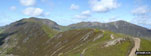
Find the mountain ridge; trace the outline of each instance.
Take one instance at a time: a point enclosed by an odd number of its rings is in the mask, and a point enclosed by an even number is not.
[[[62,29],[67,27],[63,27],[52,21],[51,20],[35,18],[31,17],[32,18],[26,18],[13,23],[7,26],[1,34],[0,32],[0,56],[125,56],[129,55],[130,51],[134,44],[134,40],[133,39],[134,37],[127,35],[116,33],[106,30],[98,29],[94,28],[83,28],[72,29],[68,28],[67,31],[62,31]],[[88,26],[89,27],[90,24],[90,26],[94,26],[101,25],[97,22],[95,22],[95,24],[88,22],[90,23],[86,23]],[[147,45],[151,46],[147,43],[150,43],[150,41],[146,42],[145,43],[146,46],[140,49],[143,50]],[[108,23],[109,25],[114,26],[114,24],[112,23]],[[108,51],[108,55],[103,53],[107,53]],[[82,26],[86,24],[84,23],[84,24]],[[124,22],[123,24],[125,24]],[[60,28],[61,26],[62,28]]]
[[[57,30],[64,31],[71,29],[76,29],[85,28],[89,28],[100,29],[112,31],[117,33],[121,33],[134,36],[139,37],[151,37],[150,33],[151,35],[151,30],[138,25],[133,24],[126,21],[121,20],[112,22],[105,23],[97,22],[82,22],[76,23],[66,26],[62,26],[51,20],[43,18],[29,17],[31,18],[24,18],[21,20],[18,21],[32,22],[37,21],[42,23],[40,24],[45,24],[49,26],[51,28],[53,28]],[[19,23],[22,24],[24,23]]]
[[[138,37],[151,37],[150,33],[151,35],[151,30],[148,29],[134,24],[121,20],[119,21],[112,22],[106,23],[100,23],[96,22],[98,23],[94,22],[82,22],[74,24],[69,25],[69,26],[71,29],[86,28],[95,28],[100,29],[113,31],[113,32],[126,34]]]

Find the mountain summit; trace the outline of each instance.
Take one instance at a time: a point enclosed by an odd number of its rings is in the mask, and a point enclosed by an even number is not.
[[[1,49],[0,54],[1,52],[0,56],[6,54],[4,53],[8,53],[13,52],[11,53],[16,54],[20,56],[21,56],[25,54],[27,54],[24,56],[29,56],[33,55],[31,53],[36,51],[32,48],[36,48],[39,49],[41,47],[45,47],[41,44],[43,43],[47,40],[54,36],[58,31],[59,29],[58,27],[60,26],[54,22],[50,20],[45,19],[41,19],[32,17],[30,18],[25,18],[16,22],[13,23],[7,26],[4,30],[0,35],[0,44],[2,48]],[[8,52],[8,50],[12,49],[11,50],[13,51]]]

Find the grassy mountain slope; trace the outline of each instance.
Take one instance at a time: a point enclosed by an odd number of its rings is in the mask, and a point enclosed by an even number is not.
[[[2,27],[0,27],[0,33],[5,29]]]
[[[72,30],[63,32],[56,34],[53,38],[49,38],[47,35],[43,34],[39,34],[37,33],[41,31],[35,31],[32,35],[33,36],[28,38],[24,33],[22,37],[22,33],[18,40],[18,44],[16,44],[16,46],[12,48],[8,48],[6,54],[10,54],[22,56],[46,56],[44,55],[53,56],[59,56],[57,55],[64,56],[81,56],[79,55],[88,56],[93,55],[97,56],[102,55],[104,55],[100,53],[109,52],[109,54],[103,54],[106,56],[114,55],[119,56],[123,56],[128,55],[129,51],[130,50],[133,43],[130,39],[130,38],[120,35],[117,34],[117,35],[111,32],[98,30],[94,29],[74,29],[76,30]],[[119,41],[116,42],[118,43],[111,45],[110,45],[107,47],[104,46],[109,44],[106,44],[111,41],[113,41],[117,39],[122,39]],[[115,35],[115,39],[111,39],[110,37],[112,33],[113,34]],[[36,29],[34,28],[34,30],[39,30],[41,29]],[[102,51],[105,50],[107,51]],[[113,51],[108,51],[111,50]],[[118,53],[121,52],[123,53]],[[35,25],[37,26],[39,25]],[[30,34],[32,33],[28,33]],[[12,38],[11,40],[13,40]],[[23,37],[24,36],[26,37]],[[82,53],[83,52],[85,53]]]
[[[133,41],[130,40],[130,38],[118,35],[119,34],[115,34],[111,32],[105,31],[104,33],[103,31],[103,36],[99,39],[93,42],[94,41],[90,42],[89,42],[82,46],[66,54],[62,55],[63,56],[81,56],[79,55],[86,56],[112,56],[110,55],[115,56],[124,56],[128,55],[129,51],[133,45]],[[119,39],[120,38],[124,39],[126,40],[122,40],[118,42],[114,45],[112,45],[108,47],[104,47],[107,43],[111,41],[111,42],[117,39]],[[115,39],[111,39],[110,37],[112,33],[113,34],[116,36]],[[108,54],[103,54],[106,53]]]
[[[30,56],[30,53],[34,52],[33,51],[33,48],[38,48],[43,45],[41,45],[41,44],[52,37],[52,36],[56,34],[57,32],[56,28],[52,27],[54,26],[49,26],[49,24],[44,24],[43,21],[42,21],[39,19],[34,18],[30,18],[28,19],[24,19],[13,23],[6,28],[4,32],[0,34],[1,38],[0,39],[1,39],[0,44],[1,42],[1,55],[10,54],[8,53],[13,52],[17,50],[17,51],[22,52],[29,53],[29,54],[25,54],[28,55]],[[52,33],[51,35],[49,34]],[[41,21],[38,21],[39,20]]]
[[[150,49],[151,45],[151,40],[145,39],[141,39],[141,45],[139,51],[151,51],[151,47]],[[137,55],[140,56],[151,56],[151,55]]]
[[[94,29],[87,29],[85,28],[68,30],[70,29],[65,27],[67,26],[61,26],[54,22],[50,20],[31,17],[32,18],[27,19],[23,19],[13,23],[6,27],[4,31],[1,33],[0,34],[0,56],[14,55],[15,56],[128,56],[131,50],[134,46],[134,41],[132,36],[125,35],[120,33],[116,33],[106,30]],[[146,40],[142,38],[141,41],[140,51],[150,50],[151,49],[147,47],[151,47],[150,42],[151,44],[151,41],[150,40]],[[65,30],[60,30],[63,29]],[[110,24],[112,24],[111,22]]]
[[[142,43],[141,41],[140,51],[145,51],[143,50],[147,51],[151,51],[151,47],[150,49],[151,45],[151,40],[143,39],[141,39]]]
[[[119,34],[119,36],[111,32],[101,30],[91,29],[79,29],[71,30],[63,32],[58,33],[56,27],[53,26],[43,22],[42,20],[34,18],[29,18],[31,19],[25,19],[15,22],[10,25],[5,30],[0,36],[2,37],[0,53],[1,56],[10,55],[27,56],[59,56],[57,55],[64,56],[69,56],[82,55],[84,56],[96,54],[95,53],[91,51],[95,51],[97,55],[99,55],[101,54],[96,52],[103,52],[101,50],[105,49],[104,50],[109,48],[113,48],[113,51],[117,50],[121,50],[121,55],[127,55],[128,53],[128,51],[131,47],[132,43],[129,39],[128,37],[121,37]],[[112,33],[113,34],[116,36],[115,39],[111,39],[110,37]],[[115,44],[111,45],[106,43],[110,42],[115,41]],[[118,39],[121,38],[120,41],[115,40]],[[109,45],[108,47],[104,47],[107,45]],[[85,52],[84,49],[87,49]],[[117,53],[118,55],[118,52],[114,52]],[[97,49],[99,49],[98,50],[94,50]],[[111,52],[110,52],[111,54],[113,53]],[[121,49],[124,48],[126,49]],[[117,47],[118,45],[118,49]],[[119,47],[120,45],[120,49]],[[128,47],[125,47],[126,46]],[[99,50],[100,49],[100,51]]]

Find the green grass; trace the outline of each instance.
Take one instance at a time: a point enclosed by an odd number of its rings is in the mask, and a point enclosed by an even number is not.
[[[13,50],[13,48],[8,48],[6,54],[10,54]]]
[[[26,22],[37,23],[40,25],[42,25],[42,28],[46,33],[49,37],[53,37],[57,32],[57,31],[51,28],[39,21],[37,21],[34,19],[25,19],[24,21]]]
[[[54,36],[57,32],[56,30],[52,29],[51,28],[44,25],[43,24],[42,28],[50,38]]]
[[[104,36],[94,42],[90,42],[79,48],[70,52],[64,56],[80,56],[80,52],[81,53],[83,49],[88,48],[83,56],[127,56],[129,52],[128,52],[131,48],[133,45],[132,41],[128,39],[129,40],[124,41],[120,44],[117,44],[109,47],[103,48],[102,47],[106,41],[112,40],[110,37],[111,34],[113,34],[118,38],[122,38],[120,37],[124,38],[125,36],[121,34],[117,34],[109,31],[104,31],[103,35],[104,33]],[[100,32],[100,31],[96,29],[97,30],[94,30],[95,33]]]
[[[67,55],[68,56],[80,56],[81,53],[80,52],[76,53],[72,53],[74,52],[67,54]],[[62,56],[66,56],[66,55],[61,55]]]
[[[141,42],[140,51],[151,51],[151,40],[141,39]]]
[[[96,33],[101,31],[99,29],[95,29],[94,32],[96,32]]]
[[[151,40],[141,39],[141,43],[139,51],[151,51]],[[151,56],[151,55],[137,55],[140,56]]]
[[[30,22],[35,23],[40,21],[36,21],[35,19],[24,19],[23,22]]]
[[[0,33],[2,33],[3,29],[0,28]]]
[[[119,38],[123,37],[121,38],[125,37],[125,36],[121,34],[117,34],[109,31],[105,31],[104,33],[104,37],[99,40],[98,41],[98,42],[102,42],[100,45],[99,43],[100,46],[95,46],[89,49],[85,56],[95,56],[93,55],[98,56],[114,56],[112,55],[117,56],[126,56],[127,55],[129,50],[130,50],[133,45],[133,43],[129,40],[125,41],[124,43],[115,45],[107,48],[101,48],[101,45],[102,43],[106,41],[111,40],[110,35],[113,34],[114,34],[115,38]]]
[[[62,31],[66,31],[70,29],[70,27],[63,26],[59,26],[59,27],[61,30]]]
[[[77,49],[73,50],[70,52],[64,55],[64,52],[62,56],[80,56],[80,52],[81,53],[83,49],[88,48],[85,53],[84,56],[125,56],[127,55],[129,50],[130,50],[132,45],[133,45],[131,41],[129,40],[123,41],[122,43],[111,46],[104,48],[102,48],[102,47],[106,41],[108,41],[112,40],[110,37],[112,33],[115,37],[116,38],[124,38],[125,36],[125,35],[113,33],[114,32],[107,31],[101,32],[100,30],[96,29],[94,31],[94,35],[99,33],[104,34],[104,36],[97,40],[93,42],[91,41],[85,44],[81,47]],[[47,35],[48,33],[48,35],[50,38],[54,36],[54,35],[58,33],[56,30],[52,29],[49,27],[45,25],[43,25],[41,26],[43,30],[44,30]],[[8,53],[11,52],[12,49],[8,49]],[[76,29],[81,32],[83,30]],[[148,41],[146,45],[149,45]],[[69,34],[73,31],[67,33],[69,33]],[[81,37],[80,35],[79,37]],[[72,34],[71,35],[72,37]]]
[[[23,22],[24,22],[37,23],[42,26],[42,28],[46,33],[49,37],[53,37],[57,32],[57,31],[51,28],[44,24],[40,21],[36,21],[35,19],[24,19]]]
[[[3,49],[1,47],[0,51],[4,53],[1,53],[0,56],[5,56],[10,53],[12,52],[13,48],[9,48]]]
[[[104,48],[103,47],[102,49],[100,45],[96,46],[93,47],[88,49],[85,55],[86,56],[126,56],[128,53],[129,48],[130,50],[131,43],[128,41],[125,42],[121,44],[119,44],[112,46]]]

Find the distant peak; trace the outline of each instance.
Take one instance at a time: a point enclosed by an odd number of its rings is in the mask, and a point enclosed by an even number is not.
[[[28,19],[39,20],[42,18],[33,17],[29,17],[31,18],[26,18]]]
[[[19,21],[49,21],[53,22],[54,21],[44,18],[40,18],[34,17],[30,17],[28,18],[24,18]]]
[[[31,17],[28,19],[39,19],[36,17]]]
[[[117,22],[127,22],[123,20],[117,20],[119,21],[114,21]]]
[[[91,21],[85,22],[84,21],[79,23],[93,23],[91,24],[95,23],[99,23],[98,24],[101,22],[89,22]]]
[[[40,20],[45,19],[43,18],[34,17],[30,17],[28,18],[23,18],[23,21],[25,19],[29,19]]]
[[[109,22],[112,23],[121,23],[119,24],[125,23],[129,23],[129,22],[122,20],[117,20],[119,21]]]

